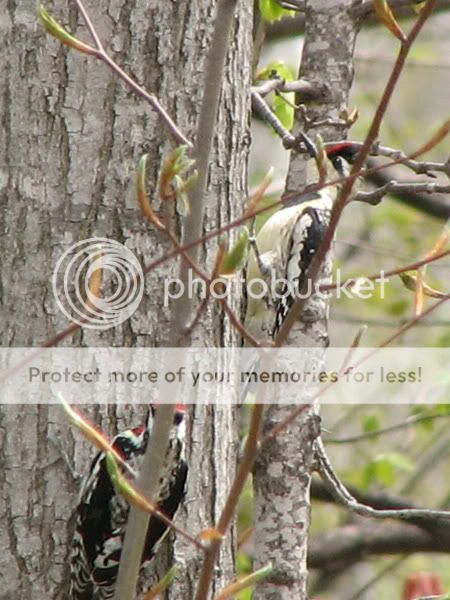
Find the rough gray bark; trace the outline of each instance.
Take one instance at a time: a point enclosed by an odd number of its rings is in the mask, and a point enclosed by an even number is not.
[[[254,473],[255,499],[255,560],[257,568],[272,561],[275,571],[269,582],[256,589],[254,600],[285,600],[306,598],[307,569],[306,562],[308,532],[310,517],[309,488],[314,459],[312,442],[317,434],[317,420],[310,417],[319,410],[315,407],[307,411],[285,432],[279,436],[265,449],[259,458]],[[348,11],[351,4],[349,0],[307,2],[304,44],[300,69],[301,77],[322,88],[326,85],[322,97],[313,103],[305,103],[308,118],[315,120],[330,118],[336,121],[340,120],[342,111],[347,108],[348,95],[353,77],[352,59],[357,28]],[[327,302],[315,298],[308,302],[308,321],[296,323],[289,337],[289,345],[305,347],[327,346]],[[306,183],[305,158],[292,151],[286,185],[286,192],[302,189]],[[303,130],[313,138],[319,132],[326,141],[345,137],[346,128],[331,126],[308,128],[297,113],[293,134]],[[294,407],[288,406],[269,406],[264,420],[266,429],[282,420]],[[315,390],[306,385],[296,403],[300,404],[308,402]],[[321,277],[329,275],[331,264],[324,267]]]
[[[37,346],[68,325],[55,306],[50,281],[54,265],[64,250],[76,241],[93,236],[111,237],[125,244],[146,264],[169,249],[167,242],[144,221],[135,203],[134,174],[139,157],[148,151],[152,193],[163,156],[174,144],[149,106],[129,92],[102,64],[65,48],[47,36],[37,22],[34,1],[0,2],[4,36],[0,61],[2,73],[0,155],[1,171],[0,254],[2,262],[0,342],[2,346]],[[0,597],[25,600],[61,597],[66,581],[67,544],[71,536],[71,516],[78,492],[62,456],[66,451],[77,472],[83,473],[93,449],[76,434],[71,433],[58,406],[10,406],[1,408],[2,445],[0,527]],[[86,7],[110,53],[135,79],[156,95],[190,139],[194,135],[201,95],[203,65],[213,22],[215,2],[210,0],[138,3],[106,0],[86,3]],[[209,231],[236,215],[245,194],[248,141],[248,90],[251,52],[251,2],[241,0],[226,72],[209,179],[205,229]],[[199,406],[191,412],[191,473],[182,521],[191,532],[210,525],[222,506],[234,466],[235,421],[230,409],[215,410]],[[63,340],[64,345],[151,347],[164,345],[171,316],[162,304],[162,278],[177,275],[174,260],[146,277],[146,293],[139,310],[129,321],[109,332],[83,331]],[[220,310],[211,304],[194,335],[196,345],[231,345],[236,337]],[[92,408],[91,415],[110,434],[140,420],[128,407]],[[187,563],[174,588],[172,598],[191,598],[197,571],[198,553],[183,546],[176,554]],[[66,0],[45,5],[53,16],[78,37],[90,40],[73,4]],[[225,544],[216,585],[221,586],[233,573],[233,539]],[[202,255],[202,265],[213,265],[216,243],[210,243]]]

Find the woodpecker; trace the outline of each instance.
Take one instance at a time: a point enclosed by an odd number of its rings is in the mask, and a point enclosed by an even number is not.
[[[338,183],[314,192],[306,192],[298,196],[271,216],[262,227],[252,245],[247,265],[246,277],[247,291],[247,306],[245,326],[259,341],[270,341],[279,330],[296,298],[303,288],[309,267],[327,231],[332,208],[342,185]],[[321,168],[325,170],[324,180],[328,182],[348,176],[358,150],[350,141],[326,146],[327,159],[321,163]],[[316,172],[312,181],[318,182],[319,174],[316,165],[317,149],[305,136],[308,149],[314,158],[312,169]]]
[[[111,481],[107,470],[105,453],[101,452],[96,455],[82,484],[79,501],[76,510],[76,521],[75,532],[71,550],[69,600],[105,600],[113,598],[115,586],[129,511],[129,504],[115,489]],[[159,493],[155,499],[159,510],[172,520],[184,495],[188,468],[184,456],[184,405],[177,405],[163,472],[161,476]],[[144,425],[120,433],[113,438],[112,446],[126,461],[134,473],[138,473],[152,430],[155,409],[151,406]],[[155,516],[151,515],[149,522],[142,559],[142,563],[150,560],[154,555],[157,547],[168,531],[167,525]],[[123,474],[133,481],[133,476],[123,467]]]

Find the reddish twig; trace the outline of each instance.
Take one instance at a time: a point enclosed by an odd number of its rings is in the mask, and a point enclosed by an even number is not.
[[[85,9],[81,0],[75,0],[77,6],[96,45],[94,56],[103,62],[131,88],[136,95],[144,99],[158,115],[174,137],[178,144],[184,144],[191,148],[192,144],[188,139],[180,130],[176,124],[154,95],[149,93],[135,82],[105,51],[104,47],[88,14]]]

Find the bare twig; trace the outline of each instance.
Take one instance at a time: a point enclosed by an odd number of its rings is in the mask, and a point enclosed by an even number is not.
[[[364,18],[370,16],[374,14],[374,5],[373,0],[365,0],[362,2],[356,0],[352,9],[352,11],[355,16]],[[415,3],[410,0],[390,0],[389,5],[393,8],[409,7]],[[418,5],[422,0],[415,0]],[[443,3],[444,5],[447,3]]]
[[[345,444],[358,442],[398,431],[415,425],[424,422],[429,422],[435,420],[446,419],[450,419],[450,414],[445,414],[439,413],[437,414],[413,416],[400,423],[399,423],[375,430],[344,438],[335,438],[331,437],[326,439],[326,444]]]
[[[283,8],[299,12],[304,12],[306,8],[306,4],[305,0],[276,0],[274,1],[278,4]]]
[[[398,149],[382,145],[376,140],[371,147],[369,152],[370,156],[375,157],[380,156],[392,159],[392,162],[381,165],[374,166],[370,169],[361,171],[361,176],[366,176],[383,169],[399,164],[405,166],[418,175],[427,175],[431,176],[435,172],[442,172],[450,177],[450,158],[444,162],[428,161],[418,161],[414,159],[418,156],[418,150],[408,155]],[[365,143],[352,140],[350,142],[355,148],[361,149]],[[343,142],[349,143],[349,139],[336,141],[325,143],[325,147]]]
[[[221,90],[227,52],[234,16],[236,0],[220,0],[217,5],[214,29],[211,40],[211,45],[207,59],[204,83],[204,91],[200,111],[198,128],[195,143],[194,155],[199,175],[190,192],[192,210],[185,220],[183,243],[186,247],[192,244],[187,251],[195,262],[199,246],[195,243],[201,237],[204,213],[205,197],[209,165]],[[186,291],[180,298],[175,313],[175,323],[179,332],[183,332],[190,320],[191,302]],[[180,281],[184,284],[183,289],[188,290],[188,268],[186,263],[180,263]]]
[[[386,194],[398,192],[403,193],[425,193],[429,194],[436,193],[441,193],[446,194],[450,193],[450,185],[445,186],[433,182],[407,183],[400,183],[394,180],[392,180],[372,192],[359,192],[353,200],[373,205],[378,205]]]
[[[318,438],[315,443],[317,462],[317,470],[321,477],[329,486],[331,492],[338,501],[348,509],[362,516],[378,519],[392,518],[417,523],[422,519],[430,520],[434,519],[436,523],[450,521],[450,511],[444,511],[428,509],[395,509],[378,510],[357,501],[349,492],[337,476],[329,460],[322,442],[321,438]]]
[[[217,530],[224,535],[232,519],[246,480],[253,466],[258,450],[258,442],[261,428],[264,409],[264,396],[265,390],[263,386],[261,390],[261,396],[257,391],[257,397],[261,403],[254,405],[248,434],[243,456],[218,523]],[[203,564],[197,589],[196,600],[206,600],[213,575],[214,567],[218,554],[220,548],[221,540],[214,540],[211,544]]]
[[[269,124],[280,138],[283,145],[286,149],[295,147],[298,143],[296,139],[284,126],[275,114],[270,109],[262,97],[254,87],[251,92],[252,102],[252,107],[261,117],[265,121]]]
[[[149,104],[169,130],[178,144],[184,144],[192,148],[192,144],[188,139],[180,130],[168,113],[162,106],[157,98],[141,87],[107,54],[92,22],[87,12],[84,7],[82,0],[75,0],[77,6],[96,45],[94,56],[109,66],[114,73],[128,85],[136,95],[142,98]]]
[[[407,321],[407,319],[394,320],[371,318],[364,318],[353,317],[349,315],[339,314],[335,312],[332,317],[332,321],[358,325],[362,325],[361,324],[387,328],[398,328],[404,325]],[[421,328],[444,327],[450,327],[450,320],[446,319],[435,319],[435,320],[417,323],[416,326]]]
[[[418,269],[423,266],[439,260],[444,257],[450,255],[450,250],[447,250],[433,256],[427,257],[410,264],[388,271],[383,271],[367,276],[362,276],[365,280],[374,281],[379,279],[401,274],[401,273]],[[359,277],[350,278],[339,284],[321,284],[318,289],[321,291],[327,291],[343,287],[351,289],[352,285],[357,284]]]
[[[263,97],[271,92],[275,91],[285,93],[293,92],[301,95],[302,99],[308,99],[313,100],[325,92],[324,90],[312,84],[308,81],[304,79],[300,79],[291,81],[287,81],[283,79],[269,79],[269,80],[258,82],[258,85],[252,87],[252,91]]]

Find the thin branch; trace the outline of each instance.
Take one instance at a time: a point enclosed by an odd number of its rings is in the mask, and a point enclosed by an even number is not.
[[[94,41],[96,46],[99,51],[104,52],[104,48],[102,43],[90,18],[81,0],[74,0],[77,6],[79,11],[82,16],[89,31]]]
[[[442,172],[450,177],[450,158],[444,162],[428,161],[418,161],[412,157],[417,157],[417,153],[414,152],[408,155],[398,149],[382,145],[376,140],[372,145],[370,149],[369,155],[373,157],[378,157],[380,156],[392,159],[392,162],[381,165],[375,165],[370,169],[361,171],[360,175],[364,177],[382,169],[399,164],[405,166],[418,175],[427,175],[431,176],[434,172]],[[324,144],[325,147],[345,142],[350,143],[356,148],[361,149],[365,143],[352,140],[336,140],[338,141],[328,142]]]
[[[403,194],[410,193],[414,194],[423,193],[429,194],[438,193],[446,194],[450,193],[450,185],[445,186],[434,182],[401,183],[394,180],[390,180],[382,186],[371,192],[360,192],[355,196],[354,200],[372,205],[378,205],[386,194],[399,192]],[[450,212],[450,205],[449,207],[449,214]]]
[[[351,10],[355,16],[361,18],[365,18],[374,14],[374,5],[373,0],[365,0],[361,3],[360,0],[356,0]],[[389,4],[391,8],[395,8],[410,7],[414,4],[414,0],[390,0]],[[423,0],[415,0],[415,3],[419,4]],[[446,2],[443,2],[444,6],[448,6]]]
[[[306,8],[306,1],[304,0],[275,0],[276,3],[283,8],[287,9],[288,10],[292,10],[298,12],[305,12]]]
[[[431,195],[425,193],[421,193],[420,190],[405,191],[401,189],[395,189],[393,193],[394,198],[414,208],[422,211],[431,216],[447,220],[450,216],[450,203],[448,200],[448,196],[435,194]],[[367,180],[377,187],[380,187],[393,180],[405,184],[409,184],[408,178],[404,176],[399,168],[389,169],[373,172],[367,176]],[[445,167],[446,163],[423,163],[421,162],[417,164],[424,167],[424,171],[433,166],[436,172]],[[373,159],[369,159],[367,162],[370,170],[376,163]],[[428,175],[431,176],[431,170]]]
[[[404,509],[422,509],[426,507],[416,505],[411,502],[405,497],[384,492],[365,492],[354,486],[351,485],[345,486],[350,493],[359,503],[367,505],[378,510],[395,509],[395,510]],[[311,497],[315,500],[319,502],[331,503],[335,505],[340,505],[340,503],[332,493],[328,485],[319,477],[313,477],[311,484]],[[420,521],[417,525],[426,529],[430,530],[435,524],[431,518],[429,522]],[[446,528],[450,531],[449,525]]]
[[[407,321],[407,319],[397,320],[399,321],[392,320],[372,318],[352,317],[354,316],[333,312],[331,320],[335,322],[339,322],[357,325],[371,325],[379,327],[394,328],[402,327]],[[426,328],[435,327],[450,327],[450,320],[446,319],[438,319],[430,321],[416,323],[416,327]]]
[[[271,92],[276,91],[286,93],[292,92],[301,94],[303,99],[313,100],[322,95],[325,91],[324,87],[319,87],[304,79],[300,79],[291,81],[287,81],[283,79],[277,78],[259,82],[257,86],[252,87],[252,92],[254,92],[260,96],[263,97]]]
[[[183,144],[192,147],[192,143],[188,139],[180,130],[176,124],[154,95],[149,93],[135,82],[116,62],[106,53],[94,26],[87,13],[81,0],[75,0],[76,4],[96,45],[96,52],[94,56],[109,66],[114,73],[128,85],[136,95],[142,98],[149,104],[169,130],[178,144]]]
[[[422,520],[428,521],[431,519],[435,520],[436,524],[450,521],[450,511],[444,511],[428,509],[394,509],[378,510],[357,501],[350,493],[338,477],[333,468],[324,448],[321,438],[318,438],[315,443],[317,462],[317,471],[322,478],[329,486],[331,492],[338,501],[349,510],[364,517],[379,519],[392,518],[417,524]]]
[[[422,415],[413,416],[403,422],[399,423],[375,430],[362,433],[344,438],[335,438],[331,437],[326,439],[326,444],[345,444],[358,442],[364,440],[375,438],[380,436],[398,431],[415,425],[419,423],[426,422],[442,419],[450,419],[450,414],[443,414]]]
[[[411,554],[419,552],[436,553],[450,553],[450,538],[449,531],[439,531],[432,533],[409,524],[392,523],[375,526],[367,524],[361,525],[343,526],[321,535],[312,536],[308,545],[308,567],[315,569],[324,569],[328,570],[342,569],[343,563],[346,569],[371,557],[389,554]]]
[[[383,578],[390,573],[394,571],[406,560],[407,556],[404,555],[400,557],[395,559],[385,566],[373,576],[360,587],[348,600],[357,600],[363,598],[366,593],[372,586],[378,582]]]
[[[258,442],[261,428],[264,409],[263,401],[265,391],[262,387],[262,402],[254,405],[248,434],[242,459],[231,488],[229,492],[217,526],[217,530],[224,535],[233,517],[246,480],[252,469],[258,450]],[[221,540],[214,540],[211,544],[203,564],[197,589],[196,600],[206,600],[211,583],[217,558],[221,543]]]
[[[192,210],[184,221],[184,230],[183,245],[188,246],[201,238],[203,223],[207,181],[213,141],[228,47],[234,19],[236,0],[220,0],[217,5],[214,28],[207,60],[204,81],[204,89],[195,143],[194,156],[198,173],[198,177],[189,194],[191,201]],[[182,333],[187,326],[190,319],[191,303],[186,291],[178,300],[175,312],[175,321],[178,331]],[[187,291],[188,271],[187,265],[183,261],[180,265],[179,279],[184,284],[183,289]],[[199,245],[194,245],[187,251],[195,262],[198,252]]]
[[[284,126],[275,114],[270,109],[262,97],[256,89],[253,87],[251,91],[252,105],[253,110],[259,114],[264,121],[268,123],[280,138],[285,149],[293,148],[299,144],[297,140]]]
[[[372,156],[382,156],[390,158],[399,163],[407,167],[414,172],[419,175],[423,174],[428,175],[434,172],[442,172],[450,177],[450,158],[444,163],[429,161],[417,161],[399,150],[382,145],[377,142],[372,146],[371,153]]]
[[[322,292],[341,288],[342,287],[351,289],[352,285],[355,285],[361,277],[370,281],[375,281],[379,279],[401,274],[407,271],[416,270],[425,265],[427,265],[437,261],[446,256],[450,255],[450,250],[447,250],[433,256],[428,257],[389,271],[383,271],[367,276],[352,277],[339,284],[321,284],[318,289]]]

